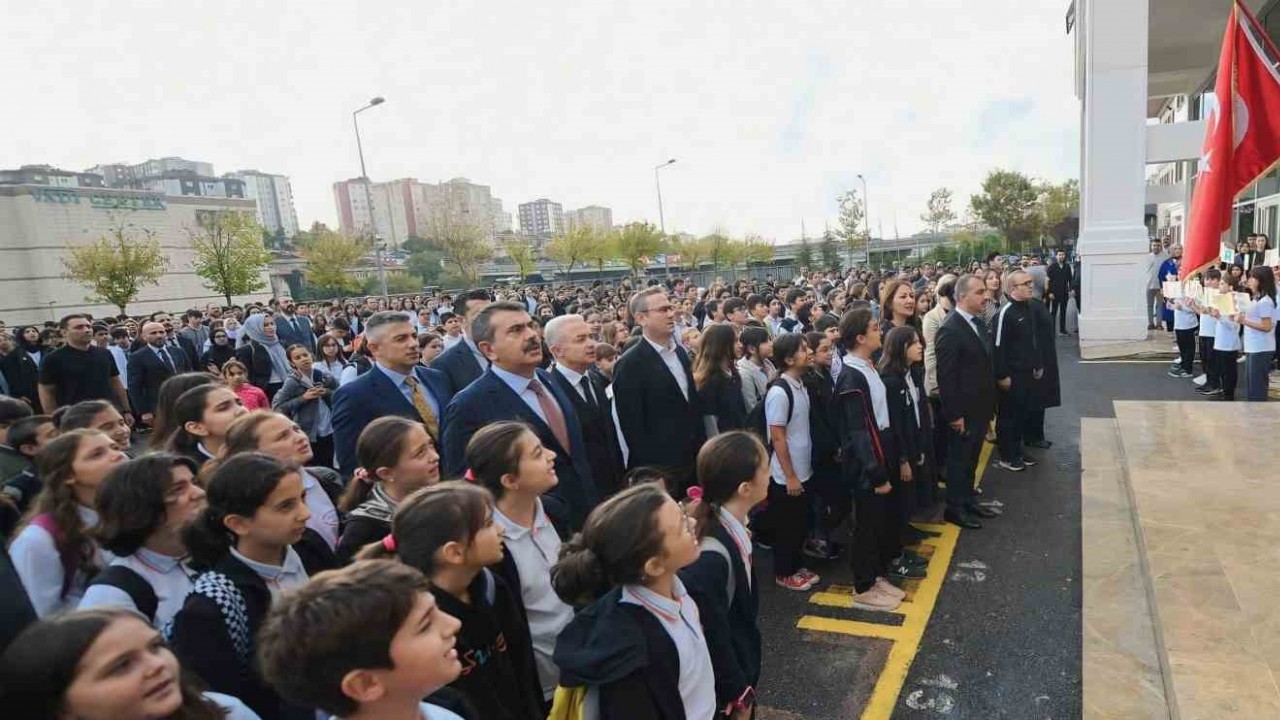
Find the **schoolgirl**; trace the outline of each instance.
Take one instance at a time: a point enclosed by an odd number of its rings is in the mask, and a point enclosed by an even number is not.
[[[889,429],[882,436],[886,469],[894,491],[884,499],[890,513],[886,520],[886,535],[894,532],[900,539],[907,531],[911,512],[916,506],[917,486],[929,482],[929,455],[932,451],[932,431],[928,408],[921,388],[916,382],[912,367],[923,360],[923,348],[919,334],[911,325],[893,328],[884,338],[878,370],[885,390],[885,397],[889,418]],[[913,553],[902,551],[900,541],[887,551],[900,550],[892,555],[886,574],[898,578],[924,578],[927,560]]]
[[[94,429],[107,434],[119,448],[128,454],[131,442],[131,429],[114,405],[104,400],[87,400],[60,409],[53,415],[59,431],[63,432],[79,429]]]
[[[1276,284],[1273,269],[1264,265],[1256,265],[1249,271],[1246,283],[1252,301],[1246,310],[1237,314],[1235,320],[1243,326],[1243,350],[1245,355],[1246,397],[1247,401],[1264,401],[1268,400],[1269,374],[1276,349],[1275,321],[1276,309]]]
[[[810,397],[800,377],[811,365],[812,353],[802,333],[785,333],[773,341],[773,359],[780,375],[765,395],[764,418],[772,453],[771,468],[773,480],[769,490],[768,523],[772,543],[775,583],[780,587],[795,591],[808,591],[820,581],[820,577],[803,566],[802,550],[806,535],[809,500],[805,498],[806,484],[813,476]]]
[[[692,371],[702,411],[702,416],[707,437],[712,437],[721,432],[745,428],[748,409],[743,398],[742,380],[735,366],[735,347],[737,340],[733,326],[726,324],[709,325],[703,333],[699,352],[693,362]]]
[[[767,329],[760,327],[747,326],[743,328],[739,339],[743,354],[736,364],[741,381],[744,404],[748,412],[764,399],[768,384],[773,378],[773,369],[770,359],[772,352],[772,340]]]
[[[222,366],[222,375],[228,385],[241,399],[243,405],[250,411],[270,408],[270,402],[262,389],[248,382],[248,372],[246,366],[238,360],[230,360]]]
[[[1215,308],[1209,308],[1210,313],[1216,322],[1213,348],[1215,364],[1219,372],[1221,385],[1221,393],[1216,395],[1218,399],[1233,402],[1238,381],[1237,357],[1242,347],[1241,328],[1236,315],[1223,313]],[[1224,279],[1220,286],[1222,292],[1230,292],[1234,289],[1228,280]]]
[[[1201,306],[1192,299],[1191,306],[1198,314],[1199,318],[1198,342],[1202,369],[1205,376],[1205,383],[1195,392],[1208,396],[1222,395],[1221,371],[1215,360],[1214,347],[1217,325],[1217,321],[1208,308]],[[1202,283],[1205,288],[1218,289],[1222,272],[1216,268],[1210,268],[1202,274]]]
[[[332,414],[332,395],[338,388],[338,379],[314,366],[314,357],[304,345],[295,344],[288,347],[287,354],[292,372],[272,401],[272,409],[294,420],[307,435],[312,447],[313,461],[319,467],[333,467],[334,444]]]
[[[150,449],[165,449],[165,445],[177,426],[173,411],[178,399],[187,391],[198,386],[219,383],[219,377],[203,372],[190,372],[172,376],[163,382],[158,393],[152,432],[149,444]]]
[[[175,403],[172,414],[176,426],[166,444],[169,451],[189,459],[199,468],[206,462],[219,456],[225,444],[229,427],[235,420],[248,412],[244,406],[240,397],[230,388],[220,384],[205,384],[194,387],[182,394]]]

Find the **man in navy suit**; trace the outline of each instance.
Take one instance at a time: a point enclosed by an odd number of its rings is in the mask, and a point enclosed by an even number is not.
[[[286,348],[294,344],[300,344],[306,347],[314,356],[316,352],[316,338],[314,334],[310,318],[296,313],[296,308],[292,298],[281,298],[279,305],[280,312],[275,317],[276,330],[278,339]]]
[[[601,498],[605,498],[622,489],[622,463],[616,428],[612,420],[611,401],[607,395],[605,385],[592,377],[589,370],[595,366],[597,342],[592,339],[590,326],[581,315],[571,314],[557,317],[548,322],[544,329],[546,344],[555,359],[555,365],[549,372],[566,397],[571,400],[579,417],[588,451],[588,459],[596,488]]]
[[[442,461],[446,473],[454,477],[465,472],[465,449],[473,434],[489,423],[504,420],[516,420],[528,423],[545,447],[555,453],[555,469],[559,484],[542,497],[547,514],[562,532],[580,529],[590,511],[600,500],[591,476],[591,468],[579,418],[573,404],[547,372],[539,369],[542,358],[542,344],[536,326],[523,304],[505,301],[491,304],[478,313],[473,321],[471,336],[491,363],[488,370],[453,399],[445,412]]]
[[[481,352],[471,334],[471,325],[478,313],[491,302],[487,291],[476,289],[459,294],[452,303],[455,315],[463,319],[462,325],[463,331],[462,340],[451,347],[433,361],[432,368],[444,374],[451,395],[456,395],[478,378],[489,366],[489,359]]]
[[[371,369],[350,383],[339,388],[333,400],[333,423],[336,455],[339,467],[344,474],[350,476],[357,467],[355,448],[360,433],[368,424],[379,417],[394,415],[422,422],[438,446],[443,413],[451,398],[446,382],[441,374],[418,364],[420,354],[413,325],[403,313],[386,311],[374,314],[365,323],[365,341],[375,360]]]
[[[147,426],[152,424],[160,387],[165,380],[186,370],[189,366],[184,350],[166,343],[167,334],[164,325],[158,322],[147,322],[141,327],[140,335],[145,343],[129,357],[127,386],[138,419]]]

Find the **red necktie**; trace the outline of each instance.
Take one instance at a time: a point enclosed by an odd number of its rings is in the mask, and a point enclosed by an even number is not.
[[[558,404],[536,377],[530,382],[529,387],[535,394],[548,424],[559,443],[566,453],[570,451],[570,445],[565,418]]]

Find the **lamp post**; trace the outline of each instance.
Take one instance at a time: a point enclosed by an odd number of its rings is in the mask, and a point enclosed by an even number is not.
[[[872,265],[871,260],[871,238],[869,228],[869,214],[867,198],[867,184],[865,178],[861,173],[856,176],[862,182],[864,193],[863,199],[864,211],[864,231],[866,235],[867,251],[867,259],[869,268]]]
[[[371,99],[368,104],[360,108],[352,113],[357,146],[361,169],[361,176],[365,188],[366,202],[370,219],[370,234],[373,239],[377,269],[381,288],[382,296],[387,297],[388,293],[380,240],[376,235],[373,205],[371,191],[371,183],[366,170],[358,124],[358,114],[362,112],[385,102],[384,97],[378,96]]]
[[[675,163],[676,159],[672,158],[654,167],[655,183],[657,194],[660,224],[660,229],[665,242],[665,225],[661,192],[660,179],[659,171],[663,168]],[[666,275],[670,278],[669,257],[669,252],[664,252],[664,267]]]

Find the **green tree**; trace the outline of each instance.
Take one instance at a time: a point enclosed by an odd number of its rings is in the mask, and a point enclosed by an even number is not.
[[[308,283],[324,290],[338,294],[357,291],[361,288],[362,283],[348,272],[365,256],[365,248],[356,240],[322,227],[317,231],[313,231],[301,247],[301,254],[306,262],[305,277]]]
[[[736,259],[743,264],[744,268],[748,268],[753,264],[767,263],[773,259],[775,252],[774,244],[759,235],[750,233],[736,244]]]
[[[599,235],[595,229],[588,225],[577,225],[564,233],[553,238],[544,249],[545,255],[560,265],[567,277],[575,265],[585,260],[588,252],[592,244],[598,241]]]
[[[982,183],[982,192],[971,197],[970,204],[975,215],[988,225],[999,231],[1009,244],[1008,251],[1020,250],[1026,242],[1037,234],[1039,227],[1039,218],[1037,212],[1037,201],[1039,194],[1031,180],[1020,172],[998,169],[990,172]]]
[[[807,237],[803,236],[802,237],[794,259],[797,267],[807,268],[813,266],[813,250]]]
[[[87,302],[107,302],[117,307],[122,315],[126,313],[127,305],[137,299],[143,287],[157,285],[167,269],[169,262],[152,230],[126,222],[123,216],[116,216],[107,232],[91,244],[83,246],[69,246],[63,259],[64,277],[89,289],[93,294],[85,298]]]
[[[841,266],[841,261],[839,255],[839,248],[834,233],[827,229],[823,234],[819,248],[824,269],[833,269],[840,272]]]
[[[263,246],[264,233],[251,214],[233,211],[217,211],[199,215],[197,227],[185,229],[196,257],[193,263],[196,274],[203,279],[205,287],[223,296],[228,306],[232,304],[232,296],[259,292],[268,286],[262,274],[274,256]]]
[[[837,198],[839,208],[838,227],[836,231],[836,235],[848,251],[847,260],[849,266],[854,266],[854,254],[856,250],[867,247],[868,241],[865,230],[865,200],[860,198],[856,189],[851,189]]]
[[[957,216],[952,207],[953,195],[949,188],[943,187],[933,190],[926,205],[926,212],[921,215],[921,219],[934,235],[940,234],[943,227],[955,222]]]
[[[610,230],[597,238],[586,250],[583,256],[583,260],[596,265],[599,276],[602,276],[604,267],[609,262],[619,257],[618,240],[619,232],[615,230]]]
[[[717,229],[701,239],[704,256],[712,262],[713,272],[719,270],[721,265],[731,259],[732,251],[730,245],[732,241],[728,233],[721,229]]]
[[[521,281],[532,272],[535,264],[533,249],[529,244],[518,239],[513,239],[504,243],[503,248],[511,259],[516,265]]]
[[[615,239],[617,256],[631,269],[633,275],[638,276],[654,256],[663,250],[663,235],[655,226],[647,222],[633,222],[623,227],[617,234]]]
[[[493,249],[484,229],[474,224],[458,218],[449,212],[432,221],[427,239],[443,252],[448,262],[456,267],[458,275],[466,279],[469,284],[474,284],[478,278],[480,264],[492,259]]]
[[[389,294],[396,295],[412,294],[422,292],[423,285],[416,276],[411,273],[397,273],[387,273],[387,289]],[[363,292],[368,295],[381,295],[381,283],[378,276],[374,275],[365,280]]]
[[[679,256],[679,264],[682,268],[696,272],[701,264],[706,258],[705,248],[699,238],[684,236],[671,236],[668,242],[668,252]]]
[[[1042,183],[1038,186],[1037,212],[1041,229],[1059,244],[1076,234],[1078,222],[1071,222],[1071,214],[1078,209],[1080,199],[1078,179],[1070,179],[1060,184]]]

